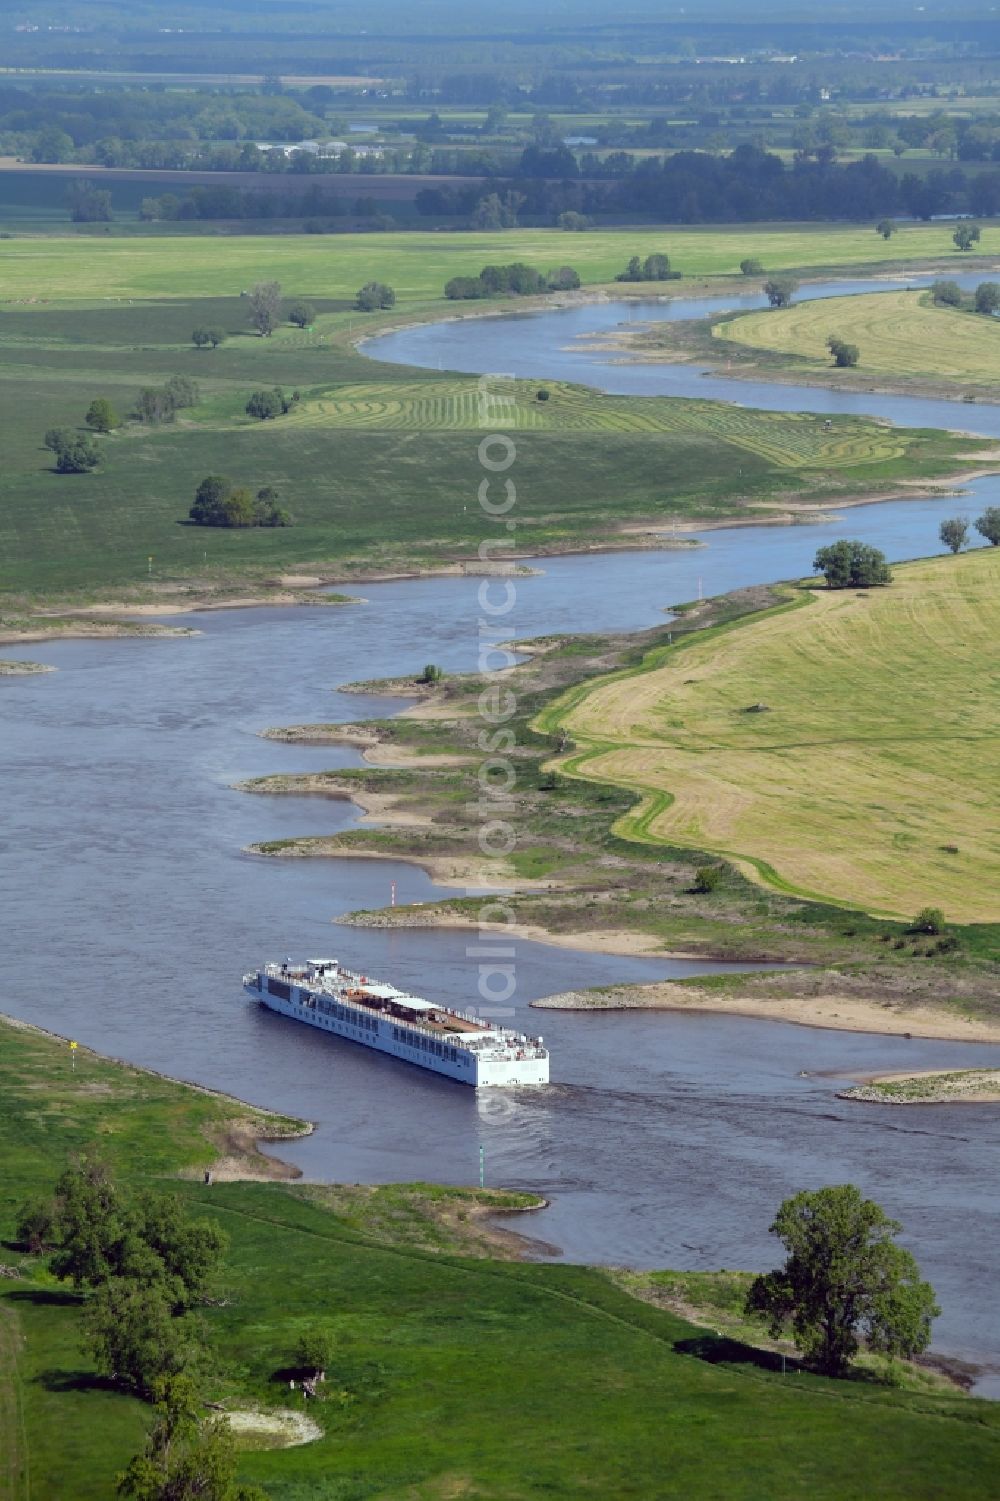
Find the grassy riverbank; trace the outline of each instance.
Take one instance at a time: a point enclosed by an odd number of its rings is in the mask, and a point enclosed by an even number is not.
[[[889,292],[798,303],[789,308],[749,314],[715,323],[712,330],[717,340],[787,357],[790,371],[812,375],[822,372],[833,380],[882,377],[980,388],[991,397],[1000,374],[1000,334],[993,319],[970,311],[937,305],[924,292]],[[861,354],[857,371],[834,371],[826,340],[832,334],[859,347]]]
[[[561,771],[636,791],[642,800],[616,827],[627,838],[713,852],[774,889],[902,918],[936,905],[954,922],[997,922],[1000,846],[994,836],[993,691],[986,668],[1000,629],[1000,552],[990,549],[896,567],[892,587],[865,592],[809,591],[794,593],[764,616],[647,658],[640,667],[570,695],[544,713],[543,725],[571,736],[575,747]]]
[[[116,1469],[140,1446],[149,1409],[95,1378],[80,1348],[82,1302],[9,1242],[15,1205],[51,1184],[67,1153],[97,1140],[126,1185],[172,1187],[195,1213],[216,1219],[230,1237],[223,1302],[201,1310],[212,1355],[211,1395],[226,1406],[301,1404],[280,1375],[303,1327],[320,1317],[335,1331],[337,1352],[322,1400],[308,1406],[322,1437],[299,1448],[244,1452],[241,1472],[279,1501],[322,1495],[344,1501],[381,1497],[577,1498],[589,1488],[620,1498],[659,1496],[793,1497],[806,1489],[820,1501],[880,1495],[890,1501],[932,1501],[945,1485],[976,1501],[990,1497],[1000,1441],[1000,1409],[915,1378],[903,1389],[782,1373],[755,1341],[715,1335],[647,1294],[587,1268],[504,1261],[479,1218],[483,1209],[526,1206],[530,1196],[430,1188],[318,1189],[270,1183],[200,1183],[201,1171],[217,1153],[217,1133],[254,1119],[252,1109],[80,1051],[74,1074],[65,1042],[0,1022],[0,1118],[7,1147],[0,1200],[5,1257],[21,1274],[0,1282],[0,1476],[10,1501],[107,1501]],[[271,1130],[295,1130],[297,1122],[270,1119]]]
[[[287,577],[354,580],[387,574],[462,568],[481,544],[478,384],[474,378],[379,364],[353,348],[358,334],[397,322],[514,309],[511,298],[460,306],[440,295],[446,277],[491,260],[520,257],[540,266],[572,257],[592,294],[610,280],[631,251],[675,238],[667,230],[485,235],[358,235],[329,240],[307,236],[87,240],[34,238],[0,242],[6,301],[0,332],[0,420],[8,437],[0,496],[0,594],[10,615],[28,613],[41,602],[146,604],[288,597]],[[790,509],[939,485],[989,451],[988,444],[934,432],[893,430],[865,419],[780,416],[696,400],[608,397],[577,387],[521,382],[499,416],[518,433],[518,549],[525,553],[656,545],[655,528],[700,521],[788,518]],[[678,259],[702,287],[713,274],[726,286],[749,243],[763,251],[766,265],[816,265],[885,253],[877,236],[858,230],[743,229],[678,231]],[[79,428],[91,400],[104,395],[126,419],[141,387],[160,386],[177,374],[197,381],[200,401],[160,426],[129,422],[99,441],[104,463],[91,474],[57,475],[41,439],[49,427]],[[274,486],[296,521],[291,528],[216,529],[185,524],[197,483],[213,471],[249,487]],[[251,334],[241,290],[263,276],[280,278],[286,297],[309,295],[317,311],[311,330],[281,326],[269,340]],[[374,271],[396,286],[398,302],[392,313],[368,318],[353,311],[353,293]],[[249,393],[277,385],[301,398],[289,414],[268,423],[246,417]],[[918,227],[894,238],[892,264],[946,249],[944,227]],[[195,350],[189,338],[197,326],[220,327],[229,335],[218,350]]]
[[[347,854],[412,859],[455,885],[509,883],[511,918],[518,932],[570,944],[632,952],[701,954],[737,959],[782,959],[813,968],[752,976],[709,977],[674,988],[665,1002],[822,1024],[959,1037],[995,1036],[1000,1025],[1000,924],[966,921],[950,925],[947,940],[909,932],[910,924],[760,886],[726,860],[713,861],[701,848],[631,838],[637,793],[600,777],[570,775],[554,760],[567,708],[657,660],[672,661],[725,637],[726,626],[755,630],[786,597],[782,589],[757,589],[692,606],[669,627],[629,637],[555,637],[536,644],[528,661],[512,670],[506,685],[514,692],[515,847],[507,858],[485,859],[478,848],[478,679],[449,678],[431,699],[392,721],[364,721],[359,733],[369,764],[363,768],[259,778],[248,786],[254,791],[352,797],[376,813],[380,823],[332,836],[278,840],[256,847],[259,853],[280,858]],[[479,901],[461,897],[351,918],[360,925],[462,925],[478,921]],[[289,738],[337,745],[345,738],[343,725],[295,726]],[[712,889],[697,890],[697,869],[715,863]]]

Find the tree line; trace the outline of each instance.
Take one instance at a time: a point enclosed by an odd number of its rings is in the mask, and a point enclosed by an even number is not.
[[[547,274],[540,272],[524,263],[516,262],[505,265],[486,265],[477,276],[460,276],[452,278],[444,285],[444,297],[454,300],[473,300],[504,294],[512,296],[525,296],[553,290],[571,290],[581,287],[581,278],[572,266],[563,266]]]

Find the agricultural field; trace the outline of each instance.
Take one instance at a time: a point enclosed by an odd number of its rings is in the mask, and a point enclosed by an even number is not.
[[[477,380],[380,364],[355,351],[341,326],[352,317],[346,299],[317,298],[313,330],[283,326],[268,340],[250,332],[244,299],[179,296],[87,304],[47,297],[0,312],[0,417],[6,437],[4,474],[0,480],[0,591],[23,596],[86,596],[180,580],[207,587],[304,566],[348,578],[375,567],[421,568],[475,554],[481,537],[474,506],[463,509],[479,484]],[[783,417],[696,400],[606,397],[588,389],[553,385],[545,402],[527,381],[515,386],[510,418],[523,432],[518,455],[521,494],[535,497],[520,517],[518,543],[526,550],[550,551],[616,539],[623,524],[732,516],[752,507],[784,504],[789,492],[817,501],[890,490],[902,480],[945,477],[967,464],[975,441],[931,432],[893,430],[858,418]],[[100,441],[104,462],[93,474],[57,475],[41,439],[49,427],[80,428],[91,400],[106,396],[123,419],[132,411],[138,391],[179,374],[197,381],[200,402],[163,425],[126,424]],[[292,528],[225,530],[184,524],[199,481],[211,472],[254,487],[273,485],[296,520]],[[250,392],[278,385],[302,398],[284,417],[261,423],[244,414]],[[223,327],[229,336],[217,350],[196,350],[189,336],[198,325]],[[200,253],[202,241],[175,241],[177,256]],[[285,282],[289,298],[307,290],[301,283]]]
[[[540,401],[538,384],[522,380],[512,387],[498,425],[520,431],[597,433],[671,434],[716,440],[739,447],[778,467],[827,470],[896,460],[904,456],[913,440],[904,430],[877,426],[862,419],[839,419],[828,427],[825,420],[805,413],[790,414],[731,407],[722,403],[704,400],[609,396],[584,388],[552,382],[541,389],[549,394]],[[431,379],[408,385],[405,381],[347,384],[303,401],[290,416],[290,426],[429,431],[469,430],[481,427],[481,401],[476,383],[462,378]]]
[[[598,1269],[497,1259],[476,1227],[477,1210],[522,1204],[524,1196],[417,1185],[368,1189],[297,1187],[275,1182],[201,1182],[201,1169],[247,1113],[245,1107],[80,1051],[75,1074],[64,1041],[0,1024],[0,1116],[5,1144],[5,1181],[0,1216],[5,1261],[15,1260],[22,1274],[0,1285],[0,1485],[10,1501],[39,1496],[108,1501],[116,1473],[142,1445],[150,1408],[97,1378],[81,1340],[84,1298],[54,1281],[42,1257],[29,1257],[11,1241],[18,1204],[49,1189],[70,1154],[98,1140],[122,1186],[176,1191],[192,1214],[215,1220],[230,1237],[219,1300],[199,1311],[213,1356],[208,1392],[226,1407],[297,1408],[319,1423],[320,1437],[297,1448],[244,1450],[240,1477],[279,1501],[322,1496],[347,1501],[392,1497],[488,1496],[496,1501],[573,1500],[591,1492],[617,1498],[812,1496],[818,1501],[926,1501],[941,1494],[942,1480],[969,1501],[992,1497],[999,1433],[997,1407],[944,1389],[898,1390],[858,1380],[833,1382],[788,1368],[740,1336],[724,1338],[630,1295]],[[287,1368],[301,1333],[319,1320],[334,1334],[336,1353],[321,1400],[307,1405],[288,1389]]]
[[[783,891],[905,919],[930,904],[956,922],[997,921],[1000,868],[996,785],[997,737],[995,717],[997,644],[1000,634],[1000,551],[990,548],[960,556],[898,566],[892,586],[863,593],[808,589],[759,617],[688,638],[677,648],[658,649],[638,667],[573,693],[549,715],[575,743],[565,772],[640,792],[642,804],[619,820],[618,832],[637,840],[701,849],[731,860],[746,876]]]
[[[831,333],[860,348],[860,374],[928,379],[994,387],[1000,376],[1000,322],[978,313],[934,304],[926,292],[898,291],[800,303],[789,308],[750,314],[716,323],[712,331],[718,339],[793,358],[797,368],[831,371],[832,363],[826,342]]]

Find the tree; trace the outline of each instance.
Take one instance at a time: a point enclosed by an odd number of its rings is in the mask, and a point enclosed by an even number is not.
[[[642,274],[644,280],[657,281],[670,279],[671,271],[669,257],[664,254],[655,253],[648,255],[643,263]]]
[[[976,529],[991,545],[996,546],[1000,545],[1000,507],[993,506],[986,508],[982,515],[975,520],[974,524]]]
[[[234,487],[228,479],[219,475],[208,475],[199,485],[194,502],[189,512],[189,519],[193,524],[229,528],[270,527],[286,527],[294,524],[292,516],[280,503],[278,492],[270,487],[260,488],[254,498],[246,487]]]
[[[832,589],[849,588],[866,588],[887,585],[892,581],[892,575],[882,551],[858,541],[842,540],[818,550],[813,563],[814,570],[824,573],[827,587]]]
[[[429,662],[424,668],[422,673],[418,681],[427,684],[435,684],[441,681],[443,677],[443,672],[440,666]]]
[[[786,308],[791,304],[793,296],[798,287],[797,283],[789,278],[775,278],[766,282],[763,289],[772,308]]]
[[[136,399],[135,416],[141,423],[152,424],[167,421],[173,421],[176,414],[176,403],[166,387],[145,387],[140,390]]]
[[[178,1373],[193,1362],[199,1348],[193,1322],[188,1316],[175,1317],[163,1288],[155,1283],[147,1285],[133,1277],[115,1277],[102,1284],[88,1304],[84,1316],[87,1345],[99,1371],[117,1383],[143,1396],[150,1396],[157,1380]]]
[[[616,276],[616,281],[623,282],[637,282],[643,280],[642,271],[642,264],[639,255],[633,255],[629,260],[624,271]]]
[[[581,279],[577,271],[572,266],[562,266],[548,276],[548,287],[553,290],[574,290],[579,288],[581,284]]]
[[[591,226],[592,221],[588,216],[573,210],[567,210],[560,213],[557,217],[557,226],[564,231],[579,232],[586,230]]]
[[[206,348],[212,341],[209,333],[207,329],[199,327],[192,331],[191,339],[197,348]]]
[[[119,419],[110,402],[107,398],[99,397],[93,400],[87,410],[85,417],[86,424],[95,431],[106,434],[120,425]]]
[[[72,221],[80,223],[97,222],[110,222],[113,218],[110,191],[95,188],[88,179],[80,179],[70,184],[66,195]]]
[[[221,1419],[198,1423],[199,1403],[194,1383],[186,1371],[157,1381],[154,1386],[156,1416],[142,1454],[135,1456],[117,1478],[117,1495],[136,1501],[267,1501],[265,1493],[256,1488],[237,1484],[238,1454],[230,1427]]]
[[[306,301],[299,299],[292,303],[287,312],[288,321],[299,328],[307,328],[314,322],[316,314],[314,307]]]
[[[981,240],[981,229],[977,224],[963,223],[956,228],[953,235],[953,241],[959,251],[965,252],[971,250],[972,246]]]
[[[32,1254],[37,1254],[54,1244],[56,1229],[55,1213],[51,1201],[36,1197],[23,1204],[18,1212],[15,1231],[18,1243]]]
[[[277,323],[281,300],[281,286],[276,280],[256,283],[248,294],[250,320],[260,336],[269,337]]]
[[[199,399],[199,389],[196,382],[188,376],[178,374],[170,377],[163,389],[176,410],[195,406]]]
[[[231,492],[232,485],[229,479],[220,475],[208,475],[199,484],[194,502],[189,513],[189,519],[197,525],[223,525],[222,516],[222,506],[224,501]]]
[[[958,554],[966,543],[968,535],[968,520],[956,517],[942,521],[939,530],[939,536],[942,543],[950,549],[953,554]]]
[[[335,1344],[332,1332],[323,1326],[315,1324],[306,1329],[299,1339],[296,1350],[296,1362],[298,1369],[318,1374],[325,1371],[331,1364],[334,1356]]]
[[[827,340],[827,346],[837,366],[842,368],[855,367],[859,363],[860,353],[858,346],[844,341],[835,335],[830,335]]]
[[[946,917],[941,909],[928,906],[922,909],[916,916],[910,926],[910,931],[914,933],[921,933],[933,935],[940,935],[944,931],[946,924]]]
[[[790,1325],[796,1342],[814,1368],[829,1376],[843,1376],[862,1341],[872,1350],[891,1356],[911,1356],[924,1350],[930,1341],[931,1323],[939,1312],[931,1286],[920,1279],[914,1256],[893,1241],[901,1226],[851,1184],[801,1192],[783,1202],[769,1230],[784,1243],[788,1256],[784,1266],[756,1278],[747,1293],[747,1312],[764,1316],[775,1337]]]
[[[254,504],[254,524],[263,527],[286,527],[293,525],[293,519],[290,513],[281,506],[278,492],[271,487],[264,487],[258,490]]]
[[[993,316],[1000,310],[1000,283],[992,282],[984,282],[979,284],[975,291],[974,304],[977,313]]]
[[[761,261],[754,257],[748,257],[740,260],[740,270],[743,275],[749,277],[763,274],[764,268]]]
[[[213,349],[216,348],[224,342],[227,336],[225,330],[217,326],[212,326],[205,330]]]
[[[389,309],[395,305],[395,292],[389,285],[375,281],[371,281],[360,288],[355,298],[355,309],[368,312]]]
[[[291,403],[279,386],[270,390],[260,390],[253,392],[245,407],[246,414],[263,421],[273,419],[289,410]]]
[[[963,295],[961,289],[954,280],[937,280],[931,284],[930,290],[932,299],[935,304],[956,307],[962,307]]]
[[[713,865],[697,867],[692,890],[700,894],[708,894],[716,890],[721,880],[721,873],[720,867]]]
[[[77,474],[90,472],[100,464],[102,455],[92,436],[79,433],[72,429],[50,429],[45,433],[44,446],[54,452],[56,470],[63,474]]]
[[[886,218],[882,218],[875,226],[877,234],[880,234],[884,241],[888,241],[896,231],[897,226],[892,219]]]

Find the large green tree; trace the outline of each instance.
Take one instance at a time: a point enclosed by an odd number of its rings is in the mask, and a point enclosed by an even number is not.
[[[815,1369],[832,1376],[843,1376],[863,1341],[869,1349],[891,1356],[912,1356],[927,1348],[933,1320],[939,1311],[930,1285],[920,1279],[917,1263],[909,1252],[894,1242],[902,1227],[851,1184],[801,1192],[783,1202],[769,1230],[781,1240],[788,1254],[784,1266],[756,1278],[747,1293],[747,1311],[764,1317],[776,1336],[790,1328],[798,1346]]]
[[[1000,545],[1000,507],[996,506],[986,507],[982,514],[976,519],[974,524],[976,529],[991,545],[996,546]]]
[[[819,549],[816,554],[813,566],[816,571],[824,574],[828,589],[863,588],[887,585],[892,581],[892,575],[884,555],[880,550],[860,542],[845,539]]]
[[[158,1380],[183,1371],[194,1362],[200,1350],[197,1327],[190,1315],[176,1316],[172,1310],[169,1298],[160,1284],[133,1277],[115,1277],[104,1283],[88,1302],[83,1318],[89,1350],[100,1373],[139,1395],[149,1398]]]
[[[119,426],[119,419],[110,401],[104,397],[97,397],[90,404],[85,415],[85,423],[94,431],[106,434]]]

